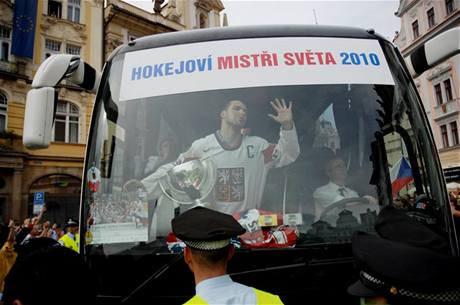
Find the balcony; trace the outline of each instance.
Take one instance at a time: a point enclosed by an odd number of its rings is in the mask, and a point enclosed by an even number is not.
[[[0,60],[0,71],[12,73],[17,73],[17,67],[16,63],[9,62]]]
[[[434,110],[434,120],[438,120],[440,119],[459,112],[459,107],[460,99],[458,98],[449,101],[440,105],[437,105]]]

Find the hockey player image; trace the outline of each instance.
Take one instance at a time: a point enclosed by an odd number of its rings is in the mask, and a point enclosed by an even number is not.
[[[205,137],[194,141],[189,149],[180,155],[175,164],[168,164],[161,167],[154,173],[142,180],[142,183],[150,194],[158,189],[158,179],[164,175],[173,165],[182,163],[192,159],[210,158],[217,167],[217,177],[213,192],[206,200],[211,204],[210,208],[229,214],[260,207],[267,174],[271,168],[289,165],[296,160],[300,152],[297,135],[293,120],[292,109],[292,101],[288,104],[281,98],[270,102],[276,114],[267,114],[272,119],[281,125],[280,136],[277,144],[272,144],[260,137],[245,134],[243,129],[246,123],[248,112],[247,106],[241,100],[230,100],[220,113],[221,123],[220,129]]]

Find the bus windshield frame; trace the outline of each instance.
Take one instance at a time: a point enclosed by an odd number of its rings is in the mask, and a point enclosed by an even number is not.
[[[327,102],[328,107],[321,108],[321,103],[315,103],[319,105],[316,111],[313,104],[306,107],[311,111],[305,110],[301,110],[304,111],[303,117],[307,117],[307,121],[310,120],[318,119],[320,116],[316,114],[316,117],[309,118],[307,112],[314,113],[318,111],[321,115],[321,119],[323,120],[322,124],[324,125],[325,121],[324,121],[327,116],[333,115],[332,105],[337,108],[344,107],[343,105],[347,102],[350,109],[352,101],[355,103],[360,103],[369,109],[362,108],[360,111],[368,112],[372,111],[378,113],[378,111],[388,112],[391,111],[395,111],[398,106],[400,108],[396,111],[407,111],[408,108],[418,107],[417,103],[412,100],[416,99],[417,97],[411,88],[410,83],[406,76],[403,73],[399,72],[399,75],[392,75],[392,79],[389,81],[385,81],[390,83],[394,81],[395,85],[394,87],[399,89],[400,93],[395,89],[392,93],[391,85],[380,85],[370,84],[367,86],[364,84],[356,84],[352,83],[342,84],[341,80],[335,80],[338,84],[334,85],[334,84],[328,86],[331,86],[323,91],[325,92],[332,93],[337,95],[342,94],[342,99],[348,100],[340,103],[332,102]],[[110,72],[111,70],[111,75],[106,79],[110,80],[105,84],[111,85],[109,84],[114,83],[109,87],[116,88],[111,91],[115,90],[115,97],[113,92],[106,92],[107,85],[102,92],[103,98],[102,97],[103,103],[98,104],[104,107],[95,107],[100,109],[96,111],[101,111],[105,110],[106,114],[103,118],[108,121],[104,124],[106,125],[103,129],[107,130],[106,132],[112,134],[105,140],[104,145],[100,143],[101,139],[96,138],[92,137],[99,143],[95,146],[90,144],[90,147],[94,147],[98,146],[97,150],[100,152],[99,158],[99,164],[94,166],[97,162],[94,161],[94,158],[89,158],[89,164],[94,164],[92,166],[87,166],[88,174],[89,175],[90,171],[92,175],[95,176],[94,171],[97,175],[101,176],[95,180],[100,180],[104,178],[104,176],[110,176],[112,171],[112,167],[115,168],[120,167],[111,165],[109,168],[103,166],[107,162],[106,158],[101,154],[106,154],[107,156],[111,156],[110,162],[113,162],[113,158],[116,153],[115,150],[116,145],[114,144],[118,139],[118,141],[124,137],[126,137],[129,132],[125,127],[120,127],[120,125],[116,123],[119,119],[118,114],[119,116],[118,109],[123,102],[126,102],[121,99],[126,99],[125,97],[121,98],[122,92],[118,93],[118,88],[120,91],[125,90],[125,92],[136,92],[136,94],[142,97],[136,100],[141,101],[140,103],[149,103],[148,101],[153,97],[149,96],[142,98],[143,93],[139,93],[131,88],[128,89],[122,87],[125,80],[123,76],[121,82],[117,84],[117,77],[112,75],[128,75],[129,77],[129,73],[120,73],[124,70],[124,65],[123,60],[131,53],[122,54],[116,56],[116,57],[112,58]],[[414,144],[425,143],[427,144],[420,146],[422,147],[426,147],[430,148],[429,142],[430,135],[428,134],[422,135],[422,139],[426,139],[421,142],[420,143],[420,139],[416,139],[417,135],[406,135],[403,131],[403,133],[397,131],[397,128],[395,128],[390,124],[394,124],[394,121],[398,121],[400,122],[403,120],[409,121],[410,119],[412,125],[417,125],[423,122],[423,116],[408,118],[407,116],[406,118],[398,117],[398,113],[387,114],[388,117],[384,118],[379,118],[382,120],[386,120],[389,122],[380,122],[381,127],[373,127],[375,133],[381,134],[381,137],[385,136],[385,133],[390,133],[399,135],[400,141],[405,142],[403,141],[408,141],[401,149],[406,155],[405,161],[408,162],[409,166],[418,169],[422,167],[424,172],[420,175],[421,174],[414,174],[414,182],[415,183],[411,184],[412,194],[416,192],[419,194],[425,194],[429,196],[427,197],[433,198],[434,201],[438,202],[442,201],[440,199],[436,200],[430,192],[430,186],[427,186],[429,179],[429,173],[425,172],[431,169],[431,173],[436,172],[432,169],[436,168],[436,164],[431,164],[429,160],[425,160],[423,157],[418,160],[412,160],[411,158],[407,158],[407,151],[412,152],[410,153],[415,153],[414,149]],[[296,91],[301,91],[302,85],[300,85],[295,82],[289,86],[285,85],[285,80],[278,83],[283,86],[274,86],[274,83],[269,83],[268,86],[261,87],[256,84],[255,87],[244,88],[242,85],[237,85],[233,84],[231,89],[225,89],[217,90],[212,88],[204,87],[203,91],[193,92],[185,92],[179,91],[176,93],[177,88],[172,90],[172,92],[177,94],[172,94],[163,95],[164,101],[158,103],[171,104],[171,102],[168,102],[168,96],[171,100],[180,100],[178,99],[187,100],[191,100],[190,104],[199,100],[206,100],[210,99],[214,100],[223,99],[228,99],[231,95],[243,97],[244,96],[252,97],[253,99],[257,99],[263,96],[266,100],[266,104],[268,105],[270,99],[277,99],[279,102],[284,95],[289,95],[285,92],[293,91],[298,90]],[[375,177],[371,177],[372,175],[376,175],[378,171],[376,167],[376,162],[373,164],[367,160],[368,156],[364,157],[363,154],[364,152],[363,143],[355,144],[359,146],[354,148],[356,153],[360,154],[359,160],[351,160],[352,150],[348,151],[348,156],[342,156],[343,161],[345,161],[348,170],[350,170],[350,165],[351,167],[355,166],[354,170],[358,171],[362,165],[362,163],[369,163],[367,164],[373,167],[373,169],[367,172],[367,181],[364,181],[364,183],[369,183],[370,178],[376,179]],[[373,181],[373,186],[375,189],[373,196],[376,201],[380,201],[382,206],[384,203],[385,205],[392,204],[392,200],[391,189],[388,188],[388,179],[392,179],[389,177],[389,173],[384,174],[380,173],[381,177],[380,176],[381,181],[379,182]],[[383,100],[385,95],[390,96],[392,100],[384,101],[380,103],[393,103],[393,105],[387,105],[380,109],[375,105],[369,107],[370,102],[364,102],[358,100],[363,97],[357,96],[360,95],[365,96],[366,94],[371,95],[371,93],[365,91],[382,91],[376,95],[372,97],[374,101],[373,103],[379,103],[379,99]],[[317,81],[315,80],[313,84],[308,83],[310,81],[302,81],[309,84],[304,86],[305,88],[309,86],[311,92],[304,92],[304,94],[314,95],[316,100],[324,100],[331,99],[331,97],[325,94],[317,93],[316,94],[313,92],[320,92],[321,88],[329,85],[316,85],[316,83],[321,83],[321,81]],[[393,57],[389,56],[389,52],[393,52],[392,56],[396,56],[392,47],[392,46],[385,42],[380,42],[386,50],[385,57],[381,57],[384,62],[389,61],[387,65],[396,65],[397,61]],[[312,60],[320,61],[325,63],[327,57],[325,54],[328,52],[316,52],[317,55],[310,55],[316,53],[309,50],[310,54],[302,54],[302,60],[308,61],[308,60]],[[144,68],[145,69],[138,68],[138,70],[133,69],[131,73],[131,78],[139,77],[142,75],[152,77],[153,71],[159,67],[153,67],[149,70]],[[111,200],[114,200],[111,197],[109,201],[110,194],[104,194],[101,196],[95,196],[96,200],[96,203],[102,201],[106,203]],[[297,60],[301,60],[298,54],[292,54],[285,56],[286,52],[285,51],[284,56],[285,63],[292,63],[289,61],[297,56]],[[140,192],[140,189],[136,189],[134,193],[129,195],[132,197],[142,196],[146,199],[151,195]],[[162,135],[157,137],[158,144],[153,144],[154,150],[159,150],[158,146],[160,145],[162,140],[169,137],[169,135]],[[216,119],[219,115],[218,116],[219,109],[213,111],[216,113],[216,118],[212,119],[215,129],[213,130],[208,129],[210,133],[218,129],[219,122],[216,121]],[[276,133],[278,133],[275,128],[269,127],[273,130],[268,134],[271,134],[270,141],[276,143]],[[178,70],[186,69],[188,63],[182,60],[175,69]],[[188,115],[193,107],[188,110],[183,111],[182,115],[173,119],[184,119],[184,115]],[[388,155],[384,157],[386,158],[379,161],[384,161],[390,166],[397,162],[394,160],[387,160]],[[299,210],[295,210],[297,211],[292,211],[291,215],[287,215],[295,220],[299,215],[294,214],[299,214]],[[194,119],[196,121],[203,120],[206,115],[201,115],[195,116]],[[278,208],[274,213],[274,214],[282,212],[286,214],[286,206],[282,209]],[[138,53],[143,51],[138,51],[131,54],[133,54],[131,58],[138,58],[142,57]],[[270,111],[274,111],[270,106],[262,108],[268,115]],[[124,191],[127,189],[123,189],[123,183],[119,184],[120,185],[115,186],[115,190],[120,190]],[[306,128],[302,122],[296,122],[296,128]],[[332,41],[342,40],[346,38],[316,38],[319,39],[328,39]],[[189,140],[188,144],[182,144],[182,152],[193,142]],[[92,202],[94,205],[94,199],[90,201],[87,197],[84,201],[88,204],[85,204],[85,208],[90,205],[92,205],[87,202]],[[365,115],[361,114],[361,115],[354,113],[355,117],[361,119],[365,119]],[[394,74],[394,71],[400,71],[401,67],[398,67],[398,69],[388,69],[388,74],[390,71]],[[86,195],[93,193],[88,186],[85,190]],[[270,59],[267,59],[266,64],[271,60],[271,64],[275,63],[274,62],[274,58],[272,54]],[[87,208],[85,212],[85,217],[95,211],[91,211]],[[198,132],[196,136],[190,136],[191,138],[196,137],[194,138],[199,138],[198,134],[204,135],[204,132]],[[366,148],[368,153],[372,153],[372,148],[370,145]],[[282,202],[284,198],[284,204],[285,206],[286,204],[286,194],[285,193],[283,198],[279,198]],[[204,103],[197,108],[209,108],[209,104],[207,107]],[[356,44],[359,40],[350,38],[352,43]],[[174,47],[168,47],[165,53],[169,53]],[[365,58],[363,53],[361,53],[361,57],[357,56],[361,61]],[[89,177],[85,177],[88,182],[87,184],[89,187],[91,180]],[[230,213],[242,212],[239,210],[230,210],[229,214]],[[137,101],[129,101],[125,104],[128,105],[135,103]],[[265,39],[261,38],[255,41],[258,44]],[[122,239],[118,240],[114,239],[115,243],[119,243],[124,241]],[[189,47],[188,45],[180,45],[179,48],[184,48]],[[162,73],[170,68],[163,68],[164,64],[160,64],[163,70],[165,69]],[[219,43],[224,44],[228,44],[228,41],[219,41]],[[131,172],[132,178],[139,175],[139,173],[135,174]],[[297,136],[303,137],[306,135],[300,134],[297,130]],[[175,161],[178,156],[177,153],[175,157],[176,158],[169,160],[170,162]],[[205,65],[212,65],[208,62],[204,62],[203,60],[202,64]],[[406,98],[410,97],[409,101],[404,102],[404,95]],[[230,65],[236,63],[228,61],[225,64]],[[319,175],[320,169],[315,169],[315,173]],[[92,219],[91,220],[94,224],[95,215],[91,215]],[[267,38],[269,43],[273,43],[272,38]],[[418,152],[416,153],[420,154],[420,147],[415,147]],[[97,241],[98,237],[93,235],[92,239]],[[344,62],[343,52],[339,54]],[[370,118],[375,121],[380,120],[376,116],[375,118]],[[284,182],[281,180],[274,183],[275,184],[279,184]],[[328,150],[332,150],[335,154],[336,149],[334,148],[330,149],[330,146]],[[262,211],[258,211],[263,214],[267,212],[264,211],[262,205]],[[325,153],[329,153],[328,151],[322,152],[318,149],[320,154]],[[356,167],[357,166],[350,163],[359,163],[360,166]],[[223,94],[218,92],[229,92],[229,94]],[[269,123],[266,122],[264,127],[267,128]],[[352,57],[356,59],[357,58],[352,56],[349,59],[351,64]],[[319,139],[309,139],[310,142],[314,141]],[[307,56],[316,56],[314,59],[310,58]],[[170,213],[177,213],[177,209],[176,211],[170,211]],[[305,233],[309,230],[305,228],[303,233]],[[233,40],[232,43],[237,42],[242,43],[236,40]],[[251,95],[251,90],[260,93],[252,93]],[[157,110],[151,110],[152,113],[159,111]],[[160,95],[157,99],[161,100],[162,96]],[[283,98],[283,102],[287,104],[290,101],[286,101],[285,102]],[[120,107],[125,107],[124,111],[128,111],[124,105]],[[314,148],[321,148],[319,144]],[[150,52],[150,49],[148,49],[143,52]],[[137,241],[146,241],[150,239],[144,240],[141,239]],[[143,208],[145,209],[145,202],[149,200],[145,200]],[[178,205],[178,203],[184,203],[180,201],[174,204]],[[361,40],[367,43],[370,41],[365,40]],[[404,84],[398,83],[398,82],[404,81]],[[118,94],[120,94],[120,98],[116,98]],[[198,61],[195,64],[197,65],[201,63]],[[359,128],[359,126],[363,127],[363,125],[354,126]],[[212,89],[214,90],[208,90],[204,91],[204,89]],[[260,92],[265,92],[265,95],[263,93],[261,96]],[[294,101],[294,112],[296,105]],[[321,123],[321,122],[316,121],[316,125],[317,124]],[[351,52],[351,55],[358,54]],[[207,61],[209,59],[207,58],[202,59]],[[150,157],[145,155],[144,158],[148,158]],[[333,57],[330,57],[329,60],[330,62]],[[277,93],[276,88],[280,88]],[[337,143],[332,143],[332,145],[337,145]],[[332,125],[336,124],[333,120]],[[409,132],[413,133],[412,128]],[[444,229],[448,226],[443,225]],[[239,86],[242,88],[233,88]],[[400,88],[409,88],[403,90]],[[162,108],[160,106],[159,110],[160,112]],[[269,218],[271,222],[274,219]],[[260,53],[259,59],[262,58]],[[313,63],[315,66],[318,62]],[[241,61],[241,57],[237,60]],[[219,62],[219,58],[215,61]],[[170,109],[166,111],[174,111]],[[143,161],[148,163],[146,159]],[[202,94],[205,94],[203,99]],[[361,121],[359,124],[364,124]],[[320,134],[315,136],[320,137]],[[124,178],[126,183],[127,178]],[[245,187],[248,187],[247,182]],[[166,195],[170,192],[165,192]],[[144,211],[144,214],[149,212]],[[276,72],[282,74],[282,73],[278,71]],[[112,81],[109,79],[116,79]],[[252,118],[250,117],[247,119],[249,120]],[[357,137],[362,136],[358,134]],[[426,181],[422,182],[422,180],[423,179]],[[259,208],[258,204],[255,205]],[[378,42],[376,39],[374,42]],[[372,65],[369,63],[368,61],[368,65]],[[178,90],[184,90],[183,88]],[[119,100],[116,102],[113,100]],[[385,126],[386,123],[389,126]],[[346,141],[344,138],[342,141]],[[100,171],[100,170],[102,170],[102,175]],[[300,179],[297,176],[296,179]],[[148,192],[145,189],[144,192]],[[374,211],[378,213],[378,210]],[[139,217],[140,220],[143,217]],[[373,230],[370,227],[369,230]],[[95,233],[99,235],[99,232]],[[151,219],[152,215],[149,216]],[[266,92],[271,92],[267,94]],[[301,92],[297,94],[302,94]],[[396,109],[391,109],[394,107]],[[256,112],[260,111],[258,109]],[[317,157],[316,155],[312,157]],[[188,198],[184,201],[186,202]],[[377,136],[374,138],[377,139]],[[223,65],[224,63],[220,63]],[[358,78],[358,82],[360,81]],[[298,118],[295,120],[299,120]],[[97,122],[97,118],[95,121]],[[344,124],[343,122],[340,124]],[[163,137],[163,139],[159,138]],[[375,141],[376,143],[379,141]],[[338,145],[340,146],[340,142]],[[156,157],[154,156],[150,158]],[[359,216],[355,218],[359,218]],[[91,155],[91,148],[90,153]],[[364,66],[364,60],[363,63]],[[412,103],[412,105],[409,104]],[[281,216],[277,215],[279,217]],[[282,223],[282,221],[279,222]]]
[[[253,234],[234,241],[237,251],[228,272],[236,280],[281,294],[287,305],[303,298],[305,289],[312,300],[325,300],[324,291],[334,291],[333,295],[341,300],[349,300],[345,293],[347,285],[355,278],[350,241],[351,234],[358,229],[372,232],[376,214],[384,205],[408,210],[422,196],[433,208],[430,218],[439,230],[449,236],[453,255],[458,252],[451,218],[448,212],[446,193],[434,143],[420,98],[398,52],[390,42],[368,32],[324,27],[292,27],[287,29],[273,28],[240,30],[232,28],[222,32],[198,31],[189,36],[182,33],[146,38],[119,49],[107,62],[94,108],[86,158],[81,212],[82,226],[80,250],[88,257],[102,284],[101,295],[135,298],[144,296],[165,302],[179,304],[193,294],[192,279],[181,259],[183,244],[168,232],[168,224],[171,218],[197,203],[212,203],[212,197],[187,193],[169,178],[157,183],[157,189],[173,209],[167,209],[162,233],[153,236],[151,226],[156,212],[162,208],[151,184],[145,182],[148,177],[166,165],[166,174],[175,166],[187,164],[181,156],[197,142],[209,136],[217,138],[229,100],[238,99],[247,109],[243,137],[263,139],[261,146],[274,144],[281,156],[280,141],[286,140],[284,126],[268,115],[277,116],[282,98],[286,107],[292,102],[292,117],[300,152],[290,163],[271,168],[263,177],[264,187],[260,206],[255,204],[257,213],[232,213]],[[230,40],[282,38],[308,38],[370,40],[376,43],[388,68],[387,84],[369,83],[371,78],[354,82],[339,80],[329,85],[323,80],[316,83],[286,83],[290,74],[271,74],[269,85],[249,79],[252,86],[231,86],[221,89],[197,82],[193,84],[200,90],[178,88],[179,84],[166,83],[160,88],[144,88],[142,92],[121,83],[125,57],[163,47],[182,48],[218,39],[224,46]],[[299,204],[292,211],[292,204],[303,198],[312,208],[316,189],[327,182],[327,162],[331,151],[341,157],[340,167],[347,172],[351,190],[359,194],[360,199],[373,200],[379,205],[376,210],[352,212],[357,224],[343,208],[341,218],[353,222],[341,221],[343,231],[331,229],[331,221],[317,218]],[[109,203],[111,208],[124,201],[122,210],[111,217],[123,216],[130,209],[130,223],[142,230],[121,232],[116,221],[103,222],[99,205]],[[405,167],[412,170],[412,180],[395,190],[391,168]],[[174,140],[165,146],[175,147],[175,154],[161,162],[163,144],[173,136]],[[214,167],[200,165],[199,170],[192,166],[192,177]],[[135,78],[144,72],[143,68],[138,72],[129,69],[128,77]],[[131,281],[122,283],[116,279],[122,274]],[[273,198],[274,205],[264,206],[267,198]],[[279,156],[271,152],[268,157],[278,160]],[[104,230],[93,229],[100,225],[108,224]],[[293,279],[284,283],[273,278]],[[351,202],[341,202],[340,207],[347,207]],[[130,98],[129,94],[140,94],[138,98]],[[337,228],[337,214],[332,227]],[[127,236],[141,236],[131,241]],[[121,89],[126,98],[119,99]],[[211,189],[206,195],[215,195]],[[169,95],[160,90],[170,90]]]

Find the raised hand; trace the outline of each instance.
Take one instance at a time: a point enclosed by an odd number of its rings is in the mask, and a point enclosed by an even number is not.
[[[274,120],[282,125],[283,129],[288,130],[293,128],[292,106],[292,102],[289,102],[289,106],[286,106],[286,104],[283,98],[279,99],[277,98],[276,97],[274,101],[270,101],[270,103],[277,113],[276,116],[272,114],[268,114],[268,116],[272,118]]]

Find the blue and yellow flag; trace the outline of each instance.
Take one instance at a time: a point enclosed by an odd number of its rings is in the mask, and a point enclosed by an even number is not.
[[[24,57],[33,58],[34,40],[35,29],[37,8],[37,0],[15,0],[14,7],[13,29],[12,46],[11,51],[13,55]]]

